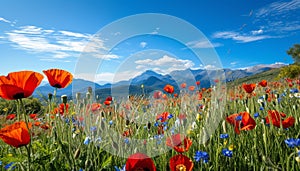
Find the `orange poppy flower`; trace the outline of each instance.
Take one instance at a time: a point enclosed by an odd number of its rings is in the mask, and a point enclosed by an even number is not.
[[[30,136],[26,123],[22,121],[18,122],[16,122],[13,124],[5,127],[0,130],[0,138],[6,143],[12,146],[17,148],[23,146],[27,145],[30,141]]]
[[[266,87],[267,85],[267,81],[265,80],[261,80],[263,81],[259,82],[259,85],[263,87]]]
[[[42,72],[46,75],[51,86],[57,88],[64,88],[68,86],[72,82],[73,78],[72,74],[67,71],[59,69],[48,69],[50,70],[45,70]]]
[[[170,168],[171,171],[192,171],[192,170],[194,166],[194,165],[191,159],[184,155],[180,154],[178,155],[176,155],[171,158],[169,162]]]
[[[188,138],[183,135],[179,134],[174,134],[176,135],[172,135],[172,136],[167,138],[166,141],[166,145],[172,148],[176,151],[180,153],[182,153],[188,151],[192,144],[192,141]]]
[[[268,112],[268,116],[264,119],[266,119],[266,123],[269,124],[271,119],[272,124],[276,127],[280,128],[281,124],[283,128],[287,128],[293,126],[295,122],[295,118],[291,116],[285,119],[281,119],[286,117],[286,114],[282,113],[277,112],[279,111],[273,110],[269,110]]]
[[[181,86],[181,88],[184,88],[182,89],[186,88],[186,83],[182,83]]]
[[[251,93],[253,92],[256,86],[257,85],[253,83],[251,84],[245,84],[245,82],[242,86],[245,91],[250,94]]]
[[[93,103],[91,107],[92,112],[96,112],[97,111],[101,108],[101,104],[99,103]]]
[[[32,95],[32,94],[36,88],[41,82],[43,78],[43,75],[39,73],[31,71],[20,71],[18,72],[12,72],[10,73],[6,76],[0,76],[0,96],[5,99],[9,100],[13,100],[17,99],[26,98]]]
[[[164,91],[165,91],[170,94],[173,94],[174,92],[174,87],[168,84],[164,87]]]
[[[156,171],[156,167],[155,167],[154,163],[151,158],[150,158],[146,155],[142,153],[135,153],[128,157],[128,158],[125,165],[126,165],[126,170],[131,171],[147,170]]]
[[[227,117],[226,120],[229,123],[234,126],[234,131],[238,134],[240,134],[240,131],[243,130],[251,130],[255,128],[256,124],[255,120],[252,118],[248,112],[241,112],[238,114],[233,114]]]
[[[104,101],[104,104],[108,106],[111,104],[111,101]]]
[[[195,89],[195,86],[189,86],[189,90],[192,91],[196,90]]]
[[[169,113],[168,112],[164,112],[156,116],[156,120],[160,120],[161,122],[165,122],[167,120]]]

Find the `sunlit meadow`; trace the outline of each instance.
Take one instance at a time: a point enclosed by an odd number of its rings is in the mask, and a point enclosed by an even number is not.
[[[69,72],[57,69],[51,69],[43,71],[54,90],[38,101],[43,104],[41,112],[33,113],[26,101],[41,82],[44,76],[39,73],[27,71],[14,72],[0,78],[0,91],[1,101],[8,106],[1,109],[3,113],[0,117],[0,136],[2,140],[0,144],[0,170],[134,170],[184,171],[191,170],[233,170],[242,168],[248,170],[296,170],[300,168],[299,110],[300,105],[299,80],[285,79],[277,81],[270,81],[250,82],[228,87],[220,81],[215,80],[215,86],[219,86],[226,97],[217,99],[217,103],[225,103],[223,111],[212,107],[212,99],[215,88],[203,88],[200,81],[193,83],[180,83],[180,93],[175,93],[172,85],[166,85],[163,89],[148,95],[133,95],[126,99],[117,99],[113,97],[96,97],[91,89],[87,89],[85,94],[77,93],[73,100],[68,96],[57,97],[56,93],[70,84],[73,77]],[[216,112],[221,120],[217,125],[217,129],[209,136],[207,141],[203,142],[202,131],[212,112]],[[16,106],[15,113],[11,113],[11,106]],[[132,145],[132,140],[141,140]],[[147,121],[143,120],[147,115]],[[116,133],[118,138],[114,138]]]

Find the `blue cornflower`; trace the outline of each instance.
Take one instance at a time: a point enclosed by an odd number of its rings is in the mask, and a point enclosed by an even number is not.
[[[169,114],[168,116],[168,120],[169,119],[173,118],[173,114]]]
[[[80,171],[84,171],[81,167],[79,170]]]
[[[130,144],[129,139],[125,138],[124,141],[126,144],[129,144],[129,142]]]
[[[223,139],[229,138],[229,135],[227,134],[220,134],[220,138]]]
[[[16,168],[16,166],[11,167],[14,163],[15,162],[11,162],[9,163],[4,166],[4,169],[8,170],[8,169],[12,170]]]
[[[164,127],[165,126],[169,123],[167,122],[164,122],[162,123]]]
[[[282,98],[279,97],[277,100],[278,103],[280,103],[282,99]]]
[[[125,170],[126,166],[125,164],[123,167],[124,168],[120,168],[116,166],[114,166],[115,170],[116,171],[127,171]]]
[[[254,114],[254,118],[255,118],[259,117],[259,113],[258,112]]]
[[[288,147],[293,148],[299,146],[300,146],[300,139],[288,138],[290,139],[286,139],[285,142],[288,146]]]
[[[264,110],[264,107],[260,106],[259,110]]]
[[[0,167],[2,165],[2,161],[0,161]]]
[[[196,152],[194,156],[194,160],[195,158],[196,162],[199,162],[202,158],[203,162],[204,163],[208,163],[209,158],[209,154],[207,152],[201,151],[196,151]]]
[[[292,89],[290,89],[290,93],[298,93],[300,91],[298,89],[294,88]]]
[[[84,141],[84,144],[87,145],[90,143],[91,139],[90,137],[86,137]]]
[[[237,121],[241,121],[242,120],[242,116],[240,115],[236,117],[235,120]]]
[[[300,158],[300,150],[298,150],[297,153]]]
[[[230,157],[230,159],[233,155],[233,151],[229,150],[226,148],[227,149],[222,149],[222,154],[227,157]]]
[[[113,123],[113,121],[111,119],[109,122],[109,125],[112,125]]]
[[[91,132],[95,132],[97,129],[97,127],[96,126],[92,126],[90,129]]]
[[[155,127],[159,126],[159,124],[160,123],[156,122],[154,124]]]

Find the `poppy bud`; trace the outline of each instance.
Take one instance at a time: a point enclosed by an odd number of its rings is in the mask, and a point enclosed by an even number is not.
[[[66,104],[67,102],[67,95],[62,95],[61,98],[62,103]]]
[[[51,93],[49,93],[48,96],[49,101],[51,101],[53,97],[53,94]]]
[[[76,94],[76,99],[78,102],[81,98],[81,93],[79,92],[77,93]]]

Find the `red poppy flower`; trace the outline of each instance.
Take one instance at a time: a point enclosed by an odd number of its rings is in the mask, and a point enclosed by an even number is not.
[[[73,78],[72,74],[67,71],[59,69],[48,69],[50,70],[45,70],[42,72],[46,75],[51,86],[57,88],[64,88],[71,84]]]
[[[17,148],[28,144],[30,141],[30,135],[27,126],[25,122],[21,121],[22,122],[17,122],[11,125],[9,125],[5,127],[0,130],[0,138],[6,143]]]
[[[245,84],[245,82],[242,86],[245,91],[250,94],[251,93],[253,92],[256,86],[257,85],[253,83],[251,84]]]
[[[189,86],[189,90],[192,91],[196,90],[195,89],[195,86]]]
[[[158,99],[162,97],[162,92],[160,91],[155,91],[153,94],[153,98]]]
[[[196,85],[200,86],[198,85],[200,85],[200,81],[196,81]]]
[[[126,167],[125,169],[129,171],[138,171],[147,170],[156,171],[156,168],[151,158],[150,158],[146,155],[142,153],[135,153],[128,157],[127,161],[126,162]]]
[[[259,82],[259,85],[263,87],[266,87],[267,85],[267,81],[265,80],[261,80],[263,81]]]
[[[41,122],[37,121],[35,122],[34,123],[35,126],[40,126],[41,124]]]
[[[43,78],[43,75],[39,73],[31,71],[20,71],[18,72],[14,72],[10,73],[6,76],[0,76],[0,96],[5,99],[9,100],[13,100],[17,99],[26,98],[32,95],[32,94],[36,88],[41,82]]]
[[[176,135],[172,135],[172,136],[167,138],[166,141],[166,145],[172,148],[176,151],[180,153],[182,153],[188,151],[192,144],[192,141],[188,138],[183,135],[179,134],[174,134]]]
[[[174,92],[174,87],[168,84],[164,87],[164,91],[165,91],[170,94],[173,94]]]
[[[171,158],[169,162],[170,168],[171,171],[192,171],[194,165],[191,159],[184,155],[180,154],[178,155],[176,155]]]
[[[66,113],[67,115],[69,106],[68,102],[66,105],[66,108],[64,104],[65,103],[61,103],[59,107],[59,113],[62,115]]]
[[[104,101],[104,104],[108,106],[111,104],[111,101]]]
[[[248,112],[241,112],[238,114],[233,114],[227,117],[226,120],[229,123],[234,126],[234,129],[237,134],[240,134],[240,131],[243,130],[251,130],[255,128],[256,124],[255,120],[252,118]],[[237,118],[240,117],[242,118]]]
[[[186,83],[182,83],[181,86],[181,88],[184,88],[182,89],[186,88]]]
[[[6,116],[6,120],[13,120],[16,116],[16,114],[10,114]]]
[[[112,101],[112,97],[110,96],[109,95],[106,99],[106,101]]]
[[[31,114],[28,116],[32,119],[35,119],[37,116],[37,114]]]
[[[46,123],[46,124],[41,125],[40,127],[45,130],[48,130],[50,128],[49,124]]]
[[[281,119],[286,117],[286,114],[282,113],[277,112],[279,111],[273,110],[269,110],[268,112],[268,116],[264,119],[266,119],[266,123],[269,124],[270,122],[270,118],[272,123],[275,127],[281,128],[280,127],[281,125],[281,123],[283,128],[287,128],[293,126],[295,122],[295,118],[291,116],[285,119]]]
[[[177,98],[178,96],[177,92],[175,95],[174,93],[174,97]]]
[[[164,112],[156,116],[156,120],[161,120],[161,122],[165,122],[167,120],[169,113],[168,112]]]

